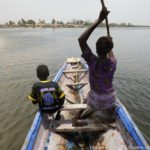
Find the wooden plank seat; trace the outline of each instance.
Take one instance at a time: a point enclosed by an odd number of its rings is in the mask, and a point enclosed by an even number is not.
[[[72,104],[68,105],[64,105],[61,109],[61,111],[69,111],[76,110],[80,110],[83,109],[81,110],[86,109],[88,108],[88,105],[86,104]]]
[[[62,73],[83,73],[89,71],[87,69],[83,69],[81,70],[67,70]]]
[[[70,120],[61,120],[55,121],[57,120],[52,120],[49,127],[49,130],[57,132],[86,132],[99,131],[103,131],[109,128],[109,126],[108,125],[98,121],[87,119],[83,119],[85,120],[80,120],[80,122],[86,122],[86,125],[80,126],[72,126],[72,121]]]
[[[77,83],[72,83],[66,84],[67,87],[74,91],[77,91],[84,87],[87,83],[88,82],[75,82]]]
[[[86,82],[77,82],[75,83],[69,83],[65,85],[70,86],[75,86],[82,85],[86,85],[88,83]]]
[[[72,63],[79,63],[81,61],[80,58],[76,58],[72,57],[73,58],[68,58],[67,61],[67,63],[71,64]]]
[[[78,69],[80,70],[73,69],[69,69],[71,70],[67,70],[63,72],[63,73],[65,77],[66,78],[72,80],[74,82],[80,82],[86,75],[88,71],[87,69]]]

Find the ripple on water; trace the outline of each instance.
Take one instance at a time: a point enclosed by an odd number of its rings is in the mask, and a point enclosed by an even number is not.
[[[1,127],[0,135],[5,139],[7,139],[7,144],[4,145],[3,144],[3,141],[1,142],[0,143],[1,146],[2,144],[3,146],[3,149],[18,149],[18,147],[21,147],[22,143],[21,141],[23,141],[29,127],[30,127],[33,120],[34,116],[36,112],[36,110],[33,106],[26,102],[26,106],[25,103],[23,105],[25,106],[21,108],[21,107],[17,110],[10,111],[10,110],[5,111],[5,114],[4,112],[3,117],[1,117],[3,121],[0,125]],[[8,116],[9,116],[9,120],[7,119],[6,121],[5,117]],[[14,134],[11,134],[12,133]]]

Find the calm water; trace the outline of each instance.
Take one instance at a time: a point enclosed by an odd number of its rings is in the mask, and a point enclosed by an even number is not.
[[[27,133],[30,127],[38,107],[33,106],[27,99],[27,97],[33,84],[36,80],[36,76],[35,69],[38,64],[43,63],[47,64],[51,71],[50,79],[52,79],[65,60],[69,57],[75,56],[80,57],[80,50],[78,44],[77,39],[84,29],[0,29],[0,113],[0,150],[17,150],[21,148]],[[140,129],[150,143],[150,66],[150,28],[114,28],[110,30],[114,40],[115,46],[114,50],[118,61],[117,71],[115,75],[114,83],[118,96],[130,113]],[[97,38],[105,33],[105,29],[97,29],[89,40],[89,45],[95,50],[95,46],[94,44]]]

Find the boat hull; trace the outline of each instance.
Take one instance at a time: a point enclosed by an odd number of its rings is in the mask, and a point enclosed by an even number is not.
[[[36,115],[32,125],[28,133],[22,148],[22,150],[43,149],[57,150],[68,149],[79,149],[83,148],[94,149],[114,149],[118,148],[125,149],[140,149],[145,150],[150,149],[149,146],[139,130],[129,114],[123,104],[118,100],[118,107],[116,111],[117,119],[115,124],[118,130],[110,129],[104,132],[92,132],[81,134],[76,133],[78,132],[62,133],[57,133],[49,129],[50,120],[44,119],[44,116],[38,111]],[[68,59],[64,64],[58,72],[52,81],[58,82],[58,83],[64,91],[66,95],[66,100],[65,104],[70,104],[83,103],[84,99],[89,91],[88,72],[88,68],[87,64],[85,64],[79,59]],[[75,112],[68,112],[64,111],[66,112],[62,112],[63,119],[71,119]],[[73,82],[77,83],[76,80],[80,80],[80,83],[76,84],[71,83]],[[104,140],[101,140],[103,136]],[[47,126],[45,128],[44,124]],[[81,83],[82,80],[82,85]]]

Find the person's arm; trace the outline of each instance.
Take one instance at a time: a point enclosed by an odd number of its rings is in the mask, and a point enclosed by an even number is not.
[[[105,19],[109,12],[105,7],[100,13],[99,17],[86,31],[78,38],[79,44],[81,48],[82,53],[83,52],[89,49],[89,47],[87,43],[87,41],[91,34],[98,25]]]
[[[109,59],[110,58],[114,58],[115,57],[112,49],[108,54]]]
[[[57,83],[56,84],[56,93],[60,103],[60,105],[63,105],[65,100],[65,94],[61,89]]]
[[[28,97],[28,98],[33,104],[37,104],[38,103],[37,98],[37,94],[35,89],[35,85],[33,85],[32,90],[32,91]]]
[[[59,103],[60,108],[64,103],[65,99],[65,94],[61,89],[58,84],[57,82],[56,85],[56,93],[58,97]],[[58,110],[56,115],[55,120],[59,120],[61,118],[60,114],[61,112],[62,111]]]

